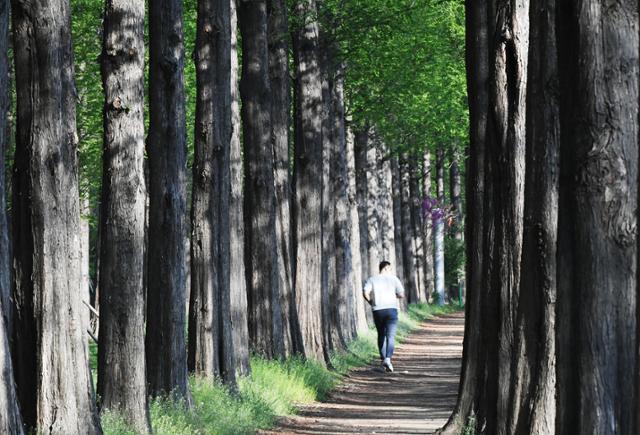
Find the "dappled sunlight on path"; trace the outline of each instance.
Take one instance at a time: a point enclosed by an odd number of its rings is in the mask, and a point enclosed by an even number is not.
[[[376,361],[368,366],[353,371],[332,395],[327,402],[301,407],[298,416],[285,418],[281,420],[278,428],[268,433],[325,434],[356,433],[376,433],[383,434],[394,433],[417,434],[432,433],[445,424],[455,405],[458,387],[464,326],[464,318],[462,312],[426,322],[401,344],[397,347],[393,361],[395,372],[388,374],[379,369]]]

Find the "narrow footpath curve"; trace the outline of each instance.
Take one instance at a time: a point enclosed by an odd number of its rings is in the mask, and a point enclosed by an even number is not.
[[[388,434],[392,433],[415,434],[430,434],[445,424],[455,405],[459,379],[464,329],[464,313],[456,313],[425,322],[404,341],[396,350],[393,360],[395,372],[391,374],[382,372],[376,362],[352,372],[332,395],[327,402],[301,407],[297,416],[284,418],[279,422],[279,427],[267,433],[317,434],[368,433]]]

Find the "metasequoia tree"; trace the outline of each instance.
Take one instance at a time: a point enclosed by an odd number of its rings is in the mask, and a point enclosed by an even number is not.
[[[424,247],[422,233],[423,223],[422,200],[422,189],[419,184],[420,178],[420,169],[418,164],[418,160],[413,157],[408,166],[409,174],[410,201],[411,213],[411,222],[412,230],[411,234],[415,251],[415,262],[417,281],[417,303],[426,302],[429,295],[426,290],[428,286],[426,279],[424,256]]]
[[[422,233],[423,252],[424,276],[425,284],[423,289],[425,300],[429,299],[434,290],[434,254],[433,231],[433,221],[430,216],[424,216],[422,222],[421,235]],[[422,177],[422,198],[431,197],[431,152],[426,148],[423,154]]]
[[[11,262],[7,221],[5,211],[5,184],[4,177],[0,177],[0,337],[0,432],[11,435],[23,435],[23,426],[16,390],[8,338],[11,336],[9,328],[11,307],[10,303],[11,281]],[[10,103],[9,92],[9,72],[10,68],[8,56],[9,38],[9,2],[4,2],[0,7],[0,173],[5,174],[5,153],[9,145],[9,129],[7,116],[9,112]]]
[[[12,2],[13,33],[17,103],[17,130],[13,180],[12,217],[14,268],[12,320],[12,360],[21,412],[27,429],[37,432],[99,434],[101,430],[97,415],[89,366],[86,329],[88,310],[82,305],[79,231],[80,223],[74,73],[70,27],[70,6],[67,0],[55,0],[47,2]],[[0,402],[2,409],[1,426],[11,433],[22,432],[16,408],[3,319],[0,334],[0,356],[1,372]],[[7,1],[0,8],[0,53],[0,107],[3,111],[2,122],[6,119],[7,47],[6,37]],[[7,125],[0,125],[4,139]],[[0,145],[4,153],[6,143],[5,138]]]
[[[401,192],[401,223],[403,262],[403,267],[405,282],[406,298],[408,303],[416,303],[419,301],[418,294],[419,285],[416,259],[417,259],[415,243],[413,235],[412,212],[410,183],[409,179],[411,175],[408,159],[408,155],[405,152],[402,156],[398,169],[398,176]]]
[[[406,276],[404,265],[402,229],[401,225],[402,219],[402,204],[401,183],[399,175],[399,164],[398,157],[394,155],[391,158],[392,186],[394,225],[395,258],[396,264],[395,266],[396,274],[402,282],[405,282]],[[406,298],[402,300],[406,302]]]
[[[376,270],[371,271],[369,262],[368,249],[367,198],[367,130],[363,128],[358,128],[353,132],[354,150],[354,162],[356,189],[357,209],[359,220],[360,249],[361,257],[361,266],[363,282]]]
[[[193,187],[191,251],[192,275],[189,314],[189,369],[198,375],[210,377],[221,375],[225,382],[234,386],[238,375],[249,373],[246,284],[245,280],[242,190],[242,163],[240,137],[240,119],[237,84],[238,74],[235,1],[201,0],[198,4],[198,24],[196,42],[196,60],[197,90]]]
[[[276,194],[274,180],[274,150],[272,143],[271,110],[271,90],[269,77],[268,22],[266,1],[241,1],[239,5],[239,19],[242,36],[243,63],[241,84],[244,154],[246,173],[245,207],[246,233],[245,242],[249,320],[249,331],[252,349],[268,357],[283,357],[292,353],[288,303],[287,278],[279,272],[284,269],[282,253],[278,251],[278,235],[276,231]]]
[[[432,222],[434,237],[434,288],[438,298],[435,302],[439,304],[444,304],[445,292],[445,276],[444,253],[444,209],[445,199],[444,176],[444,149],[440,146],[436,151],[436,195],[438,206],[442,212],[433,217]]]
[[[150,120],[147,148],[149,168],[149,225],[147,267],[147,294],[146,347],[148,388],[151,395],[172,393],[178,398],[188,398],[187,359],[185,334],[186,320],[186,256],[185,243],[187,219],[186,202],[186,127],[183,77],[184,51],[182,31],[182,2],[178,0],[153,0],[150,4],[149,22],[150,36],[150,70],[149,74]]]
[[[144,24],[145,8],[142,0],[107,0],[104,18],[103,50],[101,57],[102,78],[104,93],[104,126],[100,269],[100,318],[98,364],[98,391],[103,409],[117,410],[132,427],[143,433],[150,432],[146,379],[144,328],[145,322],[145,301],[143,277],[146,192],[143,167],[144,155]]]
[[[321,281],[321,209],[322,165],[322,95],[318,48],[318,24],[315,19],[316,5],[315,0],[300,0],[292,7],[297,26],[293,35],[294,62],[296,69],[296,106],[295,110],[296,122],[294,181],[294,211],[293,216],[295,240],[295,256],[294,289],[304,355],[319,361],[323,360],[323,343],[321,305],[321,294],[318,290],[318,285]]]
[[[395,263],[396,252],[395,251],[395,234],[394,230],[395,224],[394,220],[393,197],[391,162],[391,156],[387,146],[385,146],[383,141],[378,138],[374,143],[377,148],[378,160],[378,171],[377,169],[379,194],[378,195],[378,207],[380,246],[380,259]],[[398,267],[394,264],[394,269]]]

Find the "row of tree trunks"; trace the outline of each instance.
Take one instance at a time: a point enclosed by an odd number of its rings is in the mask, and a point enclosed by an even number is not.
[[[149,209],[146,324],[147,381],[150,395],[172,394],[177,398],[188,400],[187,360],[185,335],[186,321],[186,253],[184,241],[187,227],[186,192],[186,127],[184,85],[183,77],[184,55],[182,27],[182,2],[174,0],[153,0],[150,5],[149,21],[150,35],[150,74],[149,78],[150,120],[147,148],[149,171]]]
[[[80,221],[75,103],[69,1],[61,0],[42,5],[18,1],[12,3],[14,47],[20,47],[14,52],[17,99],[17,128],[13,191],[14,270],[12,348],[13,365],[21,412],[28,430],[62,433],[101,433],[94,397],[88,361],[87,335],[84,328],[88,312],[82,304],[79,231]],[[9,433],[22,433],[15,404],[3,317],[0,335],[0,360],[2,377],[0,399],[2,406],[1,426]],[[4,123],[7,87],[6,38],[7,1],[0,8],[1,55],[0,88]],[[7,146],[3,135],[2,150]],[[0,127],[6,134],[6,124]]]
[[[0,177],[0,432],[10,435],[20,435],[24,433],[15,384],[9,343],[11,319],[10,314],[12,309],[11,304],[11,255],[9,247],[9,231],[5,209],[5,182],[4,177]],[[10,106],[10,91],[9,74],[10,68],[8,56],[9,44],[9,24],[10,14],[9,1],[4,1],[0,7],[0,173],[5,174],[5,154],[9,146],[10,131],[8,121],[8,117]]]
[[[468,50],[467,54],[471,116],[471,149],[467,199],[469,213],[467,238],[468,280],[467,314],[462,377],[458,405],[444,432],[457,434],[468,417],[476,412],[478,432],[522,434],[563,433],[633,434],[638,431],[636,386],[627,374],[637,375],[637,240],[636,232],[638,188],[638,5],[629,1],[606,10],[600,2],[535,3],[467,2]]]

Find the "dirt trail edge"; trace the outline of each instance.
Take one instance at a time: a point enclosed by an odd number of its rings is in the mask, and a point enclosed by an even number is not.
[[[390,374],[381,371],[376,361],[365,367],[352,371],[326,402],[300,407],[298,416],[281,418],[277,428],[261,433],[278,434],[322,434],[369,433],[388,434],[392,433],[417,434],[433,433],[445,424],[455,405],[458,388],[464,329],[464,316],[462,312],[426,321],[416,330],[396,349],[393,361],[395,372]]]

